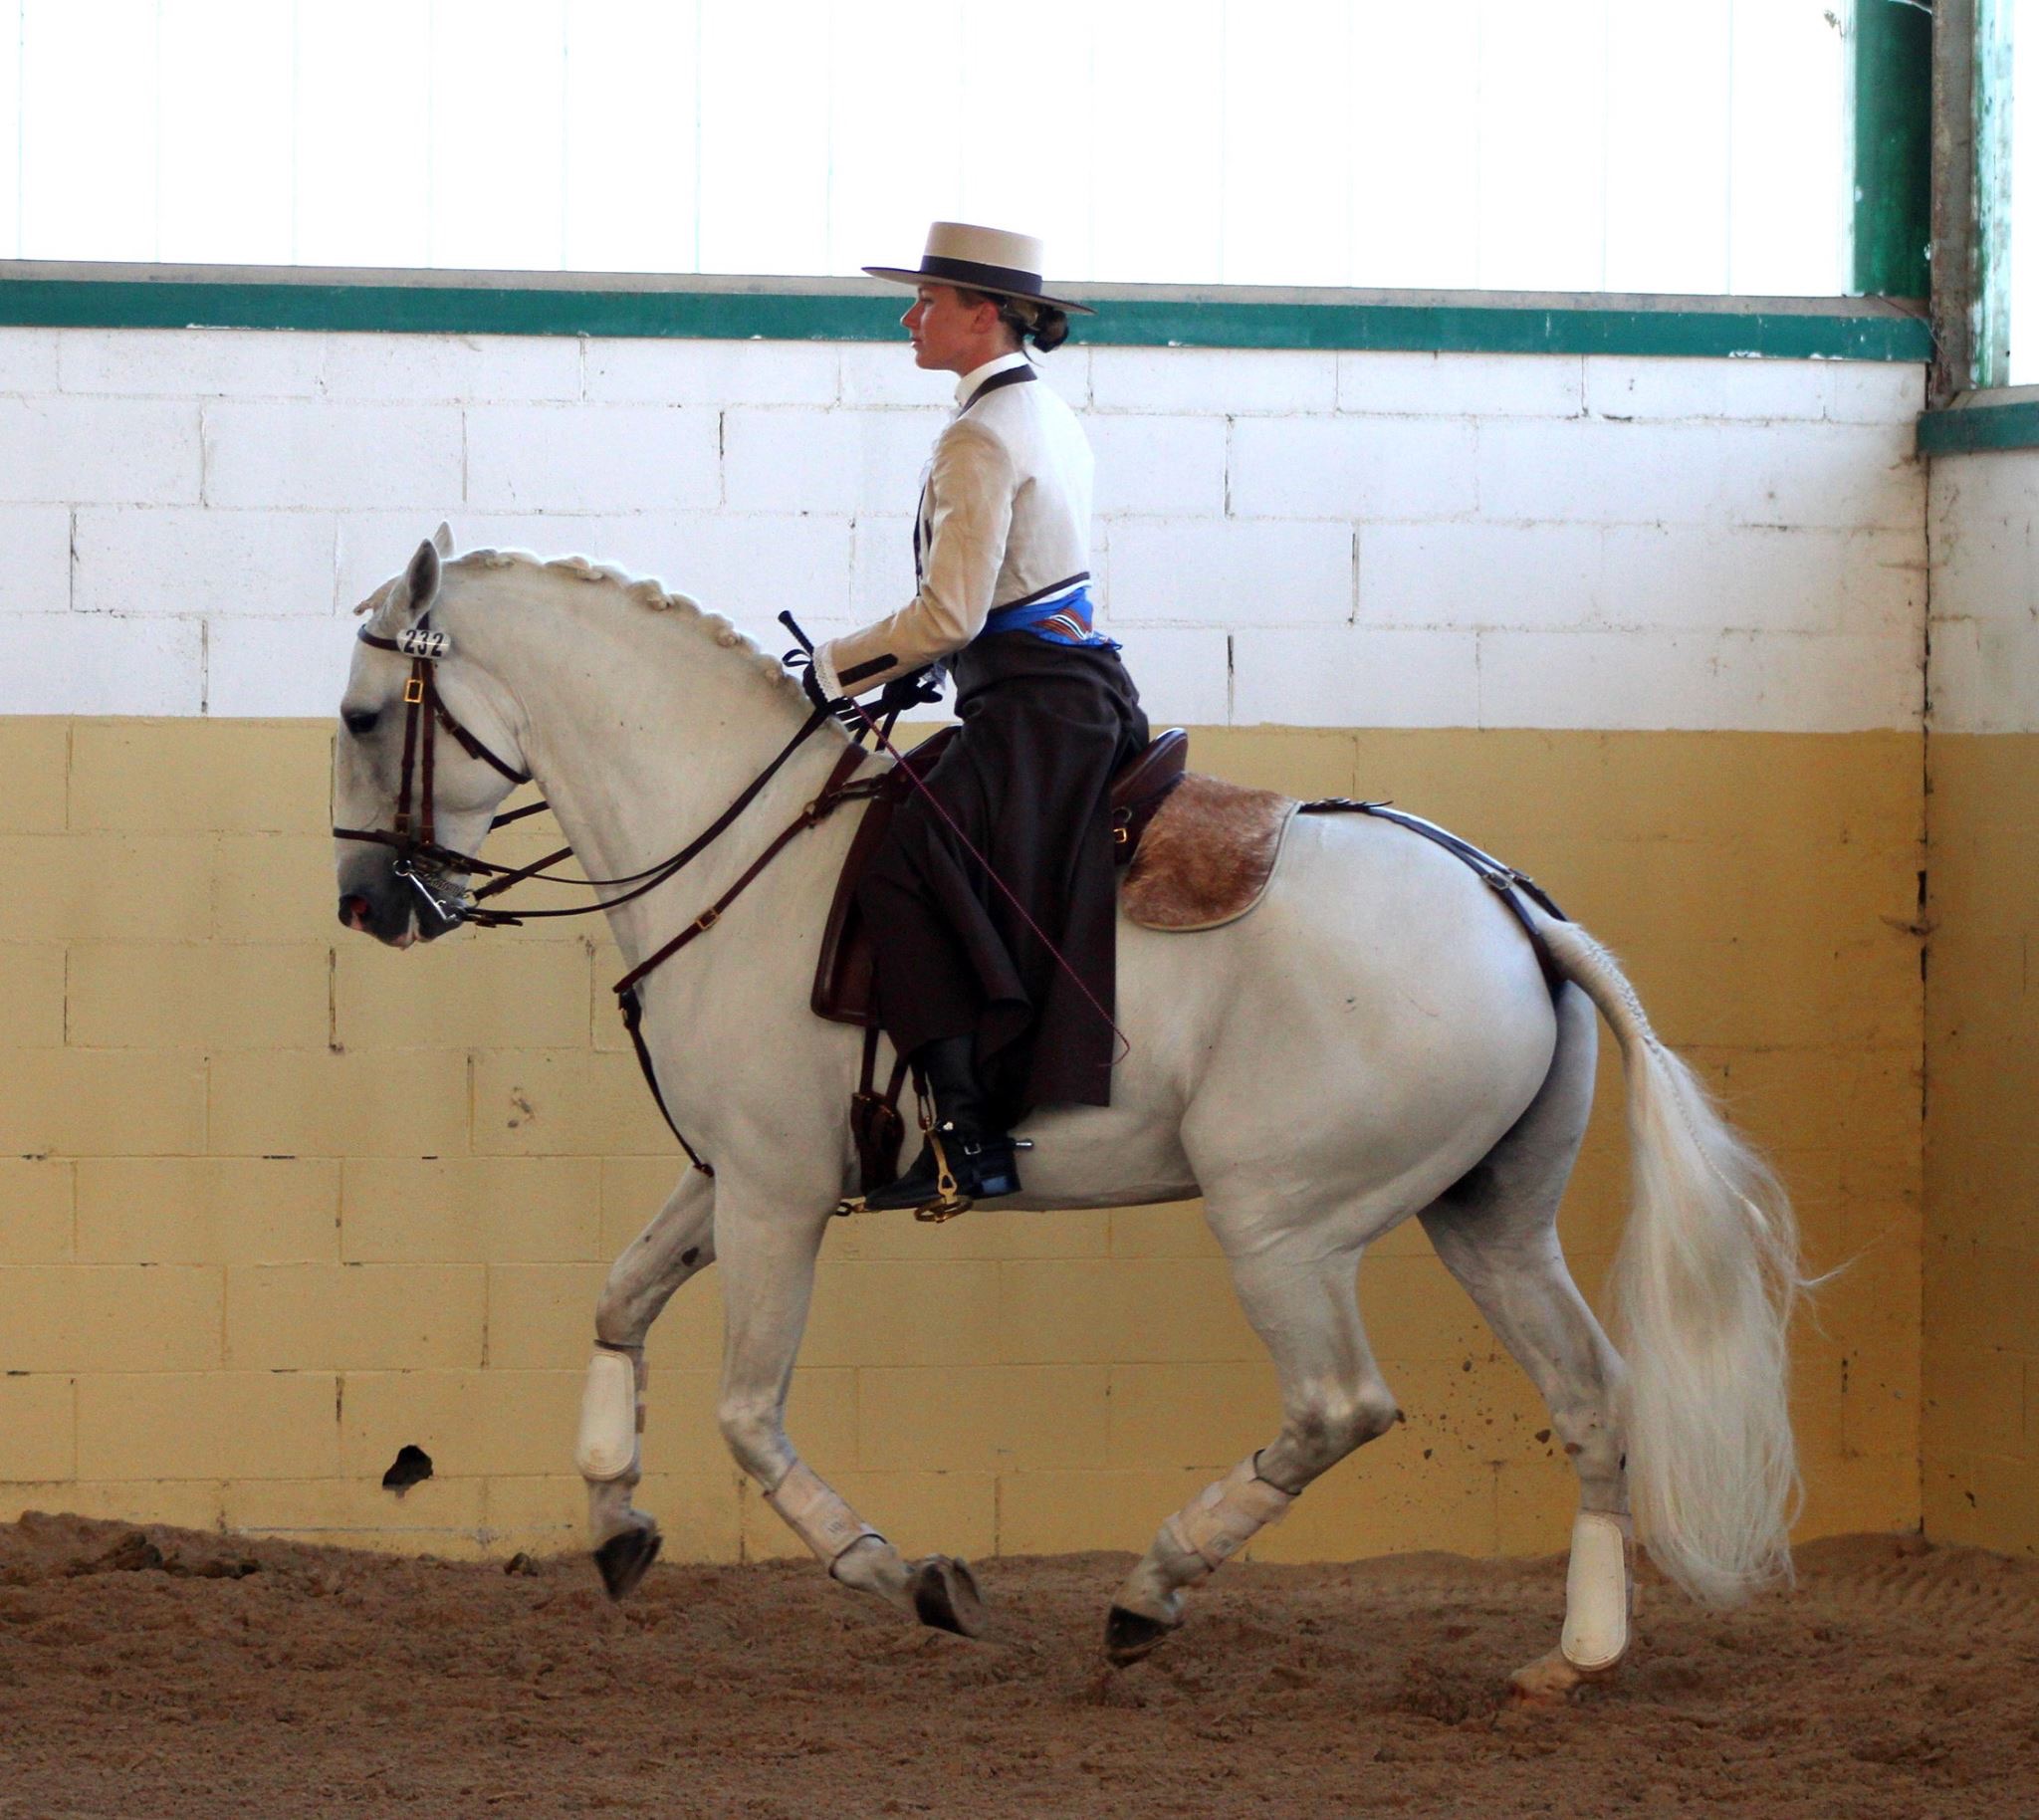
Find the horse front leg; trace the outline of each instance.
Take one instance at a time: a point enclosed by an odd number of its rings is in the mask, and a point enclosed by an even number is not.
[[[981,1636],[984,1626],[983,1602],[968,1564],[937,1555],[909,1562],[801,1460],[787,1435],[783,1415],[811,1297],[814,1264],[829,1215],[795,1223],[758,1214],[731,1199],[726,1185],[719,1232],[726,1317],[726,1336],[718,1416],[724,1438],[738,1464],[765,1490],[767,1502],[841,1584],[877,1596],[925,1624],[966,1636]]]
[[[619,1601],[635,1588],[659,1552],[661,1538],[654,1518],[633,1508],[632,1494],[641,1478],[641,1447],[647,1384],[643,1345],[650,1326],[680,1286],[714,1260],[714,1179],[690,1167],[663,1208],[615,1261],[596,1305],[595,1348],[584,1389],[576,1462],[588,1487],[590,1531],[595,1562],[609,1596]]]

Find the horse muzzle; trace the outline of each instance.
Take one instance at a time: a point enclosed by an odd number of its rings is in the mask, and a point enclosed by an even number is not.
[[[415,859],[397,858],[376,876],[343,880],[337,913],[341,925],[400,949],[447,934],[466,920],[467,900],[463,888]]]

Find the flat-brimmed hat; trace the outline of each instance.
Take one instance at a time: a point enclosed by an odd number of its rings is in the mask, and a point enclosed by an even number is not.
[[[976,225],[938,221],[930,226],[922,261],[918,269],[867,266],[862,269],[874,277],[914,286],[933,282],[1083,314],[1096,314],[1091,306],[1047,294],[1042,287],[1043,244],[1038,238]]]

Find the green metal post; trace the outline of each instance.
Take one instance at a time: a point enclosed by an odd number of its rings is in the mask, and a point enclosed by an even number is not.
[[[1928,294],[1927,248],[1930,237],[1930,156],[1932,76],[1931,12],[1914,0],[1856,0],[1854,16],[1853,122],[1853,235],[1852,290],[1858,294],[1925,299]]]

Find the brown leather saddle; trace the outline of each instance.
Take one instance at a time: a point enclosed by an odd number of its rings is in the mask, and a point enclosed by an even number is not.
[[[951,726],[938,732],[908,753],[872,796],[847,854],[837,885],[821,944],[811,998],[812,1010],[823,1019],[868,1027],[873,1025],[873,944],[856,901],[856,889],[899,804],[913,788],[905,769],[925,778],[959,730]],[[1146,750],[1112,780],[1110,796],[1115,861],[1122,869],[1133,860],[1149,822],[1186,775],[1188,733],[1173,728],[1155,737]]]

